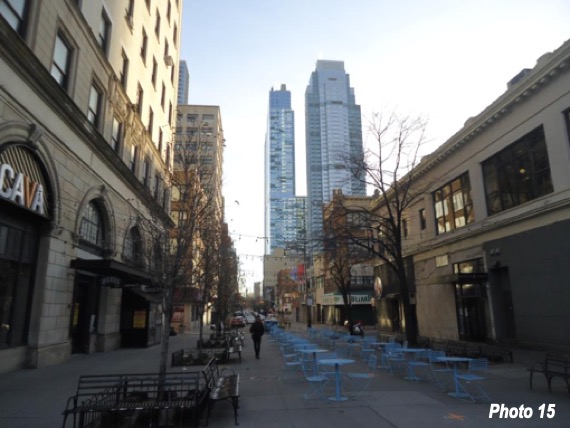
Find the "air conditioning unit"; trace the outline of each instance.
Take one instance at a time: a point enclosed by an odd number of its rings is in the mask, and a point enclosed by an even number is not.
[[[173,66],[174,64],[174,62],[172,56],[168,55],[165,55],[164,60],[165,64],[169,67]]]

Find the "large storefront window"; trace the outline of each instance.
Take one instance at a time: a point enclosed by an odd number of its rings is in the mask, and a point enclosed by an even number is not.
[[[488,215],[492,215],[540,197],[553,191],[549,162],[543,127],[540,126],[482,163]]]
[[[36,254],[37,231],[28,225],[3,219],[0,222],[0,349],[24,345],[26,341],[29,315],[29,304],[33,286],[33,272],[35,264]]]

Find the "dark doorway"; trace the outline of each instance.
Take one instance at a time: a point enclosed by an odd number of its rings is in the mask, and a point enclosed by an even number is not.
[[[486,341],[485,301],[484,296],[484,288],[483,284],[455,284],[456,299],[457,317],[460,340],[477,341]]]
[[[90,353],[90,339],[91,333],[96,331],[97,312],[98,302],[98,289],[96,283],[96,277],[89,276],[81,274],[77,274],[74,289],[71,318],[70,336],[72,343],[72,353]]]
[[[507,266],[499,268],[490,269],[490,278],[491,290],[493,294],[493,309],[494,313],[496,336],[497,340],[512,340],[516,339],[516,328],[514,308],[509,273]]]

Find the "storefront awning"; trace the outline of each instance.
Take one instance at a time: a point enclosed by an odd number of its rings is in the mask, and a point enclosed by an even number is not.
[[[151,303],[160,304],[162,303],[162,293],[158,292],[159,293],[155,292],[150,293],[145,291],[138,287],[131,287],[126,289],[128,290],[128,291],[138,295],[146,300]]]
[[[93,259],[95,260],[77,258],[71,261],[70,267],[76,269],[93,273],[101,277],[100,280],[101,285],[107,285],[113,287],[122,287],[134,284],[151,284],[152,282],[149,274],[141,270],[111,259]]]

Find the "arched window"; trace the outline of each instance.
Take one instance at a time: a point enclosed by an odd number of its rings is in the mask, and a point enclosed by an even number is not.
[[[80,234],[83,242],[95,247],[100,248],[104,247],[104,231],[103,218],[100,209],[94,201],[90,201],[83,213],[80,226]]]

